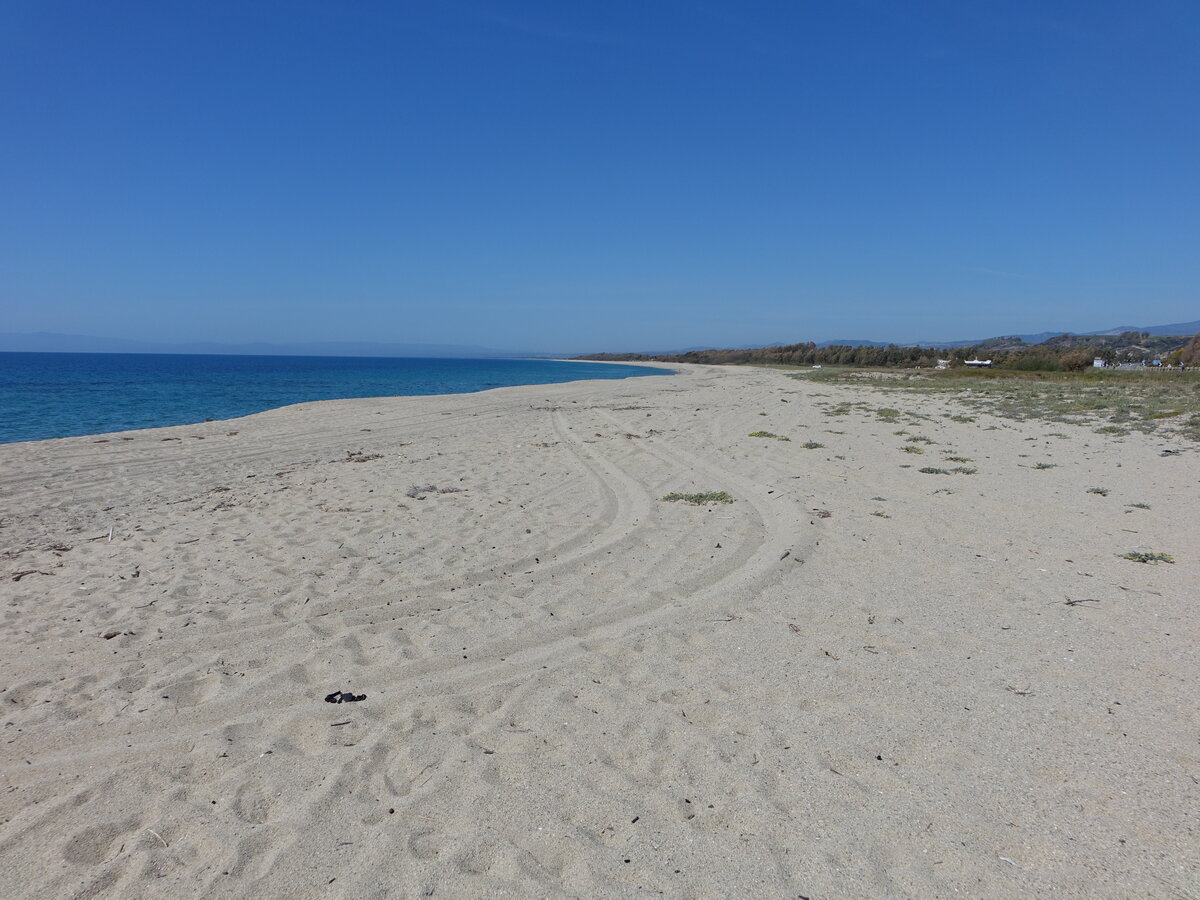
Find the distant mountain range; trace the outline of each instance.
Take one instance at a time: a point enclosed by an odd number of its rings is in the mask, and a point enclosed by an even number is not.
[[[1120,326],[1104,330],[1087,332],[1068,332],[1054,331],[1006,336],[1018,339],[1027,344],[1037,344],[1064,334],[1079,336],[1114,336],[1126,332],[1146,332],[1152,335],[1186,336],[1200,332],[1200,320],[1190,322],[1151,326]],[[932,348],[951,348],[977,345],[994,338],[950,341],[919,341],[905,342],[899,346],[919,346]],[[818,346],[886,346],[897,342],[874,341],[851,339],[822,341]]]
[[[524,358],[546,354],[525,354],[470,345],[367,342],[326,342],[252,343],[230,344],[214,342],[172,343],[39,332],[22,334],[0,334],[0,352],[132,353],[177,354],[314,356],[431,358]]]
[[[578,353],[516,352],[471,345],[346,341],[268,343],[262,342],[231,344],[215,342],[166,342],[38,332],[0,334],[0,352],[134,353],[245,355],[380,357],[435,358],[567,358]],[[1117,335],[1127,331],[1146,332],[1152,335],[1190,335],[1200,332],[1200,320],[1190,322],[1151,326],[1122,326],[1100,331],[1066,333],[1081,336]],[[992,339],[898,342],[845,339],[823,341],[816,346],[887,346],[896,342],[901,346],[921,346],[933,349],[969,346],[996,340]],[[1029,344],[1037,344],[1065,333],[1049,331],[1033,334],[1005,336]],[[665,351],[640,351],[648,355],[677,355],[689,352],[717,349],[708,345]],[[756,349],[766,345],[754,344],[730,349]]]
[[[1065,334],[1082,337],[1118,335],[1128,331],[1146,332],[1152,335],[1189,336],[1200,332],[1200,320],[1190,322],[1151,326],[1120,326],[1100,331],[1080,332],[1047,331],[1042,333],[1001,336],[1006,340],[1016,343],[1037,344]],[[816,343],[817,347],[841,346],[858,347],[883,347],[890,346],[913,347],[918,346],[933,349],[949,349],[998,342],[1002,337],[945,341],[875,341],[863,339],[832,339]],[[720,348],[709,345],[697,346],[671,350],[639,350],[636,355],[653,356],[679,356],[687,353],[708,351],[720,349],[733,350],[750,350],[803,342],[799,341],[779,341],[770,345],[762,343],[740,345],[732,347]]]

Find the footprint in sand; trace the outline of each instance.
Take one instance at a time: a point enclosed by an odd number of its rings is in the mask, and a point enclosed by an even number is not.
[[[161,693],[182,706],[191,706],[198,705],[212,698],[220,691],[220,676],[215,674],[209,674],[198,679],[175,683],[164,688]]]
[[[266,824],[272,810],[273,803],[259,785],[247,783],[240,786],[235,794],[234,807],[235,814],[244,821],[251,824]]]
[[[118,839],[137,827],[137,822],[132,819],[119,823],[112,823],[90,827],[80,831],[70,838],[63,850],[63,858],[68,862],[84,865],[99,865],[115,854]]]

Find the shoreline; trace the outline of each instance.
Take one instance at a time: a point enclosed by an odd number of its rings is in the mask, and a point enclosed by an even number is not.
[[[75,434],[26,440],[0,440],[0,447],[12,444],[29,444],[78,438],[113,438],[129,433],[149,431],[166,428],[195,427],[206,424],[235,422],[251,416],[279,409],[306,404],[406,397],[454,396],[479,393],[511,387],[536,387],[540,384],[572,383],[569,381],[482,387],[476,390],[418,394],[402,394],[356,397],[344,397],[295,401],[235,416],[207,418],[197,422],[186,422]],[[629,363],[624,365],[631,367],[664,369],[663,374],[674,374],[674,370],[663,364]],[[510,358],[514,361],[578,362],[591,363],[585,360],[522,358]],[[325,357],[296,357],[307,359],[325,359]],[[586,381],[595,379],[580,378],[572,381]],[[647,377],[630,375],[625,377]]]
[[[305,402],[219,422],[0,445],[5,655],[0,670],[6,724],[0,854],[14,896],[382,897],[391,888],[456,896],[626,896],[641,889],[686,896],[1165,896],[1200,876],[1194,838],[1197,645],[1195,455],[1174,437],[1133,433],[1117,441],[1081,426],[961,415],[954,398],[807,382],[777,370],[671,364],[675,377],[556,382],[467,393]],[[724,492],[733,503],[698,506],[662,500],[670,493]],[[1130,550],[1171,553],[1174,564],[1143,565],[1120,557]],[[366,697],[350,704],[324,702],[336,690]]]

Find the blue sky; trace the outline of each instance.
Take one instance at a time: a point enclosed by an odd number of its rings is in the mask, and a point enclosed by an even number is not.
[[[941,339],[1181,321],[1200,317],[1200,114],[1200,5],[1192,0],[1054,2],[1050,0],[845,0],[776,2],[652,0],[353,2],[70,2],[11,2],[0,4],[0,331],[50,331],[163,340],[368,340],[471,343],[521,351],[654,349],[840,338]]]

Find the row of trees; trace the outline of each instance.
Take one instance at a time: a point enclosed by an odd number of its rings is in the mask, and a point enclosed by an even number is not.
[[[1034,371],[1078,371],[1092,366],[1095,358],[1100,357],[1110,364],[1141,361],[1147,358],[1149,348],[1138,344],[1122,344],[1122,336],[1087,341],[1085,346],[1072,346],[1067,340],[1034,345],[1010,344],[1006,348],[991,340],[983,344],[944,349],[919,347],[834,345],[819,347],[812,342],[753,349],[700,350],[674,355],[618,354],[594,354],[582,358],[605,360],[684,362],[714,364],[744,364],[806,366],[829,365],[876,367],[935,367],[939,360],[948,360],[951,366],[960,366],[967,359],[985,358],[1002,367]],[[1177,348],[1162,356],[1164,364],[1200,365],[1200,334],[1184,347],[1185,338],[1167,339]],[[1131,339],[1141,339],[1139,333],[1129,333]]]

